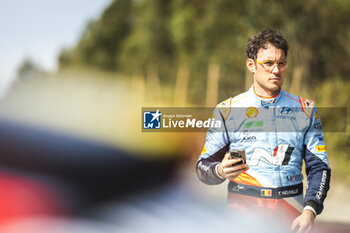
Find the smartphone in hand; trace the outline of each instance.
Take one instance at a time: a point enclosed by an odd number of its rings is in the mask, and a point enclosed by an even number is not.
[[[230,158],[232,159],[234,159],[238,158],[242,160],[234,165],[238,165],[246,163],[246,157],[245,150],[241,150],[231,149],[230,152]]]

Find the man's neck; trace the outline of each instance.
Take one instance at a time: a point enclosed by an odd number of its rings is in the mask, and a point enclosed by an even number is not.
[[[277,96],[279,94],[281,89],[278,90],[274,92],[267,90],[265,90],[261,88],[256,88],[254,84],[253,86],[253,90],[256,95],[263,98],[271,98]]]

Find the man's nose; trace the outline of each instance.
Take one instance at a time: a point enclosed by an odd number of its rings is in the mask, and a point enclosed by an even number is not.
[[[278,64],[275,63],[273,67],[272,68],[272,73],[280,73],[280,69],[278,65]]]

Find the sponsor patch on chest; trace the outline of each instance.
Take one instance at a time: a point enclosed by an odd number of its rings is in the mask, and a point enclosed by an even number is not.
[[[311,118],[312,112],[314,105],[315,105],[313,100],[310,100],[305,98],[299,97],[299,98],[303,112],[310,118]]]

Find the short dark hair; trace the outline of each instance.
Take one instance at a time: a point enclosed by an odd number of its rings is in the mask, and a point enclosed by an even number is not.
[[[247,58],[256,59],[257,57],[258,50],[262,48],[262,49],[266,49],[269,43],[270,44],[271,44],[277,48],[282,49],[285,53],[286,58],[287,56],[288,48],[288,44],[284,37],[277,31],[273,29],[269,28],[263,30],[257,34],[250,37],[246,46],[246,52]]]

